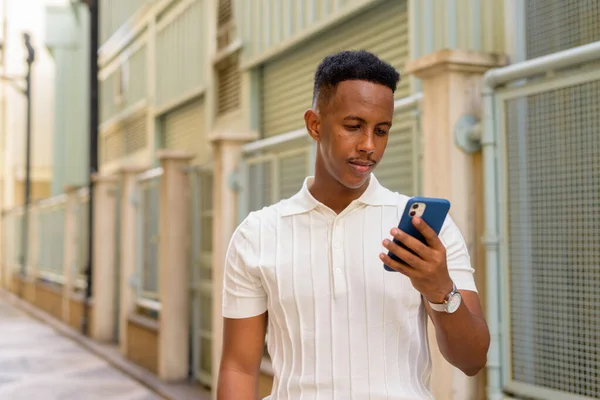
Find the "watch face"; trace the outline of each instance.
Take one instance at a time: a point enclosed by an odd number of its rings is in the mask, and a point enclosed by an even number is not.
[[[459,292],[455,292],[448,300],[447,307],[447,312],[449,313],[453,313],[459,308],[461,301],[461,296]]]

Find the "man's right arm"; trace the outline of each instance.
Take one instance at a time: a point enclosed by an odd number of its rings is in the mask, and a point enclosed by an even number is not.
[[[267,312],[254,317],[237,319],[224,318],[223,349],[218,382],[217,400],[256,400],[258,396],[258,381],[265,340]]]
[[[258,381],[265,340],[267,317],[267,294],[264,289],[259,275],[256,271],[260,262],[260,221],[251,214],[241,223],[232,236],[225,259],[223,282],[223,314],[224,320],[222,357],[220,366],[217,393],[218,400],[256,400],[258,396]]]

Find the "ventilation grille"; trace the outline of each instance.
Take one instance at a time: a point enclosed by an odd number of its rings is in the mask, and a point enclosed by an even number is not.
[[[512,377],[515,381],[594,399],[600,398],[600,139],[598,132],[600,124],[597,101],[600,97],[600,80],[509,101],[507,119],[509,250],[509,265]]]
[[[113,161],[120,158],[124,156],[125,149],[124,136],[122,131],[117,129],[107,134],[102,142],[103,146],[102,150],[103,158],[103,162],[106,163]]]
[[[146,114],[141,115],[125,123],[125,153],[130,154],[145,148],[147,143],[147,125]]]
[[[220,50],[224,48],[232,42],[236,34],[235,29],[235,25],[233,17],[233,12],[232,7],[231,0],[220,0],[219,3],[218,16],[217,49]]]
[[[526,1],[526,50],[528,59],[535,58],[600,40],[600,0],[545,0],[543,1]]]
[[[240,74],[238,66],[238,57],[234,55],[225,60],[219,67],[217,72],[219,85],[218,86],[218,115],[221,115],[239,108],[240,104]]]
[[[221,27],[227,25],[233,19],[233,15],[232,4],[231,0],[219,0],[218,19],[218,26]]]
[[[147,123],[145,113],[120,123],[112,131],[106,134],[101,142],[102,145],[101,150],[103,164],[117,160],[125,156],[136,152],[145,148],[147,144]]]

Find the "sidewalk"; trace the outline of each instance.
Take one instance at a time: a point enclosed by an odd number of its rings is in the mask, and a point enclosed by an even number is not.
[[[0,296],[0,399],[13,400],[91,400],[100,399],[123,400],[157,400],[161,398],[140,384],[109,365],[106,361],[92,354],[46,325],[34,319],[16,308]]]

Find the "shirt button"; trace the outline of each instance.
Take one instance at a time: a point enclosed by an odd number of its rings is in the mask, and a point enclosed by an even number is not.
[[[340,246],[341,245],[337,242],[336,243],[335,241],[334,246],[337,250]]]
[[[337,268],[336,271],[336,273],[341,274],[342,271],[341,268]]]

